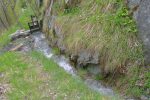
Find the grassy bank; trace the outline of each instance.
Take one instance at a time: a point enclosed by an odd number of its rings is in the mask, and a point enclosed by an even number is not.
[[[91,90],[86,86],[84,84],[81,80],[77,80],[73,78],[62,69],[58,67],[59,66],[52,61],[47,59],[43,56],[40,54],[36,52],[32,52],[31,55],[28,55],[22,54],[18,52],[6,52],[0,55],[0,86],[5,88],[2,91],[1,97],[3,97],[9,100],[18,100],[22,99],[37,100],[55,100],[53,99],[60,100],[64,99],[69,100],[78,100],[76,99],[83,100],[89,100],[93,99],[100,100],[108,100],[109,98],[103,96],[96,92]],[[15,25],[11,27],[6,31],[0,34],[0,48],[3,48],[3,46],[7,45],[10,41],[9,35],[13,33],[18,29],[19,29],[23,28],[18,25],[19,24],[13,24]],[[26,8],[26,10],[20,13],[20,17],[19,19],[24,29],[28,29],[27,27],[27,23],[32,13],[31,9]]]
[[[138,40],[137,36],[137,32],[136,25],[129,14],[128,10],[124,1],[125,0],[85,0],[79,0],[81,1],[76,7],[72,6],[64,10],[64,3],[56,1],[53,6],[53,14],[57,16],[54,25],[60,29],[62,34],[64,38],[62,42],[66,47],[68,52],[74,54],[78,54],[82,50],[88,50],[91,54],[95,52],[99,52],[101,56],[100,59],[101,69],[106,73],[110,73],[108,80],[109,84],[112,84],[117,87],[121,91],[138,97],[142,94],[150,95],[145,91],[149,89],[149,80],[150,78],[146,75],[150,72],[142,66],[144,66],[142,43]],[[49,36],[54,39],[53,29],[49,32]],[[145,72],[144,75],[140,73]],[[142,78],[139,76],[143,76]],[[141,86],[140,81],[142,84]]]
[[[27,99],[38,100],[60,100],[64,99],[69,100],[109,100],[109,98],[107,98],[87,88],[80,80],[73,78],[62,69],[58,67],[59,66],[52,61],[47,59],[43,56],[40,54],[36,52],[32,52],[32,57],[28,55],[23,55],[17,52],[9,52],[0,56],[0,73],[4,75],[0,79],[1,86],[2,85],[8,84],[6,88],[8,88],[9,91],[5,94],[9,100]]]
[[[137,33],[136,26],[133,20],[128,15],[128,11],[123,1],[111,0],[106,1],[100,0],[95,1],[93,0],[89,0],[87,1],[81,1],[80,5],[76,7],[70,8],[65,10],[59,9],[61,5],[57,2],[54,5],[54,11],[58,16],[55,23],[56,26],[62,28],[62,34],[64,37],[64,41],[63,41],[65,45],[70,52],[76,53],[80,52],[81,49],[85,49],[91,51],[91,52],[95,51],[99,51],[100,55],[101,53],[101,59],[105,62],[101,63],[105,68],[103,69],[107,72],[112,71],[118,70],[117,69],[122,67],[126,67],[128,63],[133,63],[133,64],[138,60],[142,63],[143,63],[143,59],[142,44],[138,41],[137,37]]]

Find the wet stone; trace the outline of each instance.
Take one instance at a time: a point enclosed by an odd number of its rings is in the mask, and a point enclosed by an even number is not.
[[[92,74],[97,75],[101,74],[101,72],[100,65],[88,65],[87,68],[88,72],[90,72]]]
[[[76,64],[77,63],[78,55],[74,54],[70,54],[69,57],[70,61],[74,62]]]
[[[141,100],[149,100],[150,98],[147,97],[143,95],[141,96]]]
[[[31,35],[30,30],[25,31],[23,30],[17,30],[16,32],[10,35],[10,37],[11,41],[15,40],[19,38],[25,38],[25,37],[30,35],[30,33]]]
[[[79,68],[81,66],[82,67],[87,66],[89,64],[99,64],[99,53],[90,54],[92,53],[85,51],[81,52],[78,54],[78,58],[77,61]]]

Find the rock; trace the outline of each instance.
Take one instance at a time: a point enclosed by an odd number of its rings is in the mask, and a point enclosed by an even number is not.
[[[95,52],[94,55],[93,53],[90,59],[89,63],[94,64],[99,64],[100,60],[99,62],[99,56],[100,58],[99,52]]]
[[[133,14],[133,18],[136,20],[137,20],[138,12],[139,9],[138,8],[141,2],[141,0],[128,0],[128,6],[130,10],[130,12],[134,13]]]
[[[149,100],[149,98],[143,95],[141,96],[141,100]]]
[[[145,62],[146,64],[150,64],[150,28],[149,30],[150,26],[150,0],[143,0],[140,5],[137,19],[137,24],[139,32],[139,36],[142,40],[144,45]]]
[[[150,64],[150,28],[149,30],[150,26],[150,0],[128,0],[128,6],[130,9],[132,13],[133,11],[133,17],[135,20],[137,24],[138,32],[139,30],[139,35],[138,35],[139,37],[142,41],[144,45],[144,50],[145,60],[145,64],[148,65]]]
[[[23,30],[17,30],[16,32],[10,35],[11,42],[12,41],[18,39],[16,38],[21,38],[21,37],[25,38],[25,37],[30,35],[30,33],[31,35],[30,30],[25,31]]]
[[[91,54],[91,53],[86,51],[85,49],[84,51],[79,53],[78,55],[78,59],[77,60],[78,66],[81,66],[82,64],[82,67],[87,66],[87,64],[99,64],[99,53]]]
[[[101,73],[101,70],[99,65],[91,65],[93,64],[87,66],[88,73],[89,71],[91,74],[98,75]]]
[[[84,52],[80,52],[79,56],[78,54],[78,58],[77,62],[79,67],[81,66],[82,67],[86,66],[89,62],[91,55],[91,54],[86,51],[82,51]]]
[[[16,51],[22,47],[23,47],[23,44],[22,43],[18,45],[10,50],[11,51]]]
[[[130,9],[133,9],[135,6],[140,5],[141,0],[128,0],[128,5]]]
[[[77,63],[78,55],[74,54],[72,54],[69,56],[70,60],[70,61],[74,62],[76,64]]]
[[[32,36],[28,36],[24,38],[18,38],[7,45],[3,48],[3,51],[16,51],[27,52],[32,50],[34,46],[34,42],[35,38],[34,40]]]

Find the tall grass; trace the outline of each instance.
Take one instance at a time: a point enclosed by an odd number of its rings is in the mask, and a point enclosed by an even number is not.
[[[64,5],[60,2],[58,1],[57,0],[53,6],[53,14],[57,16],[54,25],[60,29],[61,30],[61,34],[64,38],[62,42],[66,47],[68,52],[73,54],[77,54],[82,50],[86,50],[90,52],[90,53],[99,52],[100,54],[100,59],[101,69],[106,73],[111,73],[111,78],[112,77],[116,74],[117,76],[119,72],[119,78],[114,81],[110,80],[109,82],[117,84],[118,87],[122,87],[121,92],[127,91],[132,94],[132,95],[137,96],[141,95],[142,93],[146,93],[145,90],[147,82],[141,87],[137,86],[136,84],[138,80],[144,81],[139,78],[143,69],[144,68],[140,67],[144,65],[143,52],[143,46],[141,42],[138,38],[137,36],[138,34],[135,22],[134,21],[129,14],[128,9],[125,4],[126,3],[122,0],[82,0],[80,1],[82,2],[75,7],[68,8],[67,11],[62,9]],[[53,41],[55,38],[52,33],[54,31],[50,29],[49,36]],[[145,74],[144,79],[144,80],[148,80],[147,79]],[[123,87],[125,91],[122,91]]]
[[[143,64],[143,58],[142,45],[139,40],[138,42],[137,36],[137,32],[135,22],[128,15],[128,11],[123,1],[113,0],[106,0],[108,1],[100,0],[90,0],[86,1],[82,0],[80,5],[78,7],[72,8],[69,9],[69,12],[65,13],[60,9],[59,8],[60,4],[58,2],[55,4],[53,9],[58,12],[58,16],[56,20],[55,25],[61,28],[62,28],[62,34],[64,38],[64,43],[70,52],[74,53],[78,53],[81,49],[85,49],[91,52],[95,52],[97,51],[100,53],[101,57],[101,61],[105,61],[100,63],[103,64],[105,72],[113,72],[123,67],[127,69],[128,63],[132,63],[133,65],[136,61],[140,61],[141,64]]]

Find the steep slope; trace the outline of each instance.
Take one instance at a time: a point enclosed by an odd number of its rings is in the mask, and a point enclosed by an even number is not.
[[[104,76],[104,80],[107,80],[111,84],[118,87],[121,91],[131,94],[139,98],[141,94],[149,95],[150,92],[146,92],[150,90],[149,83],[149,68],[144,68],[144,62],[143,49],[141,41],[137,38],[137,30],[135,22],[132,19],[128,10],[126,2],[121,0],[85,0],[74,0],[76,1],[69,0],[68,2],[55,0],[51,0],[51,1],[45,14],[44,29],[47,33],[47,37],[49,38],[51,45],[55,46],[56,44],[59,49],[61,53],[67,54],[77,67],[86,67],[89,65],[98,65],[102,72],[101,74]]]

